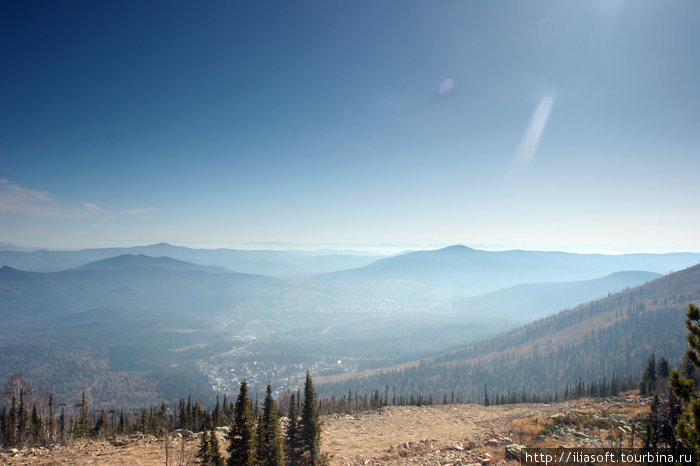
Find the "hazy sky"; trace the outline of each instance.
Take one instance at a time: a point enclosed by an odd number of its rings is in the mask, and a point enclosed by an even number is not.
[[[208,247],[270,242],[328,246],[390,244],[410,247],[456,244],[597,251],[700,250],[700,1],[603,0],[597,1],[331,1],[27,1],[0,2],[0,241],[30,246],[75,248],[167,242]]]

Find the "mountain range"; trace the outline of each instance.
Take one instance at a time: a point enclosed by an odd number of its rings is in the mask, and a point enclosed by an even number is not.
[[[391,292],[396,296],[409,294],[440,298],[460,296],[474,296],[525,283],[559,282],[596,279],[619,271],[644,271],[664,274],[700,263],[700,253],[630,254],[612,255],[518,250],[500,251],[484,251],[458,245],[436,250],[411,252],[377,260],[363,267],[317,275],[310,280],[321,284],[343,288],[364,289],[363,293]]]
[[[320,273],[362,266],[383,256],[344,251],[340,252],[330,251],[285,251],[263,250],[209,249],[196,249],[162,243],[152,245],[116,248],[86,249],[75,251],[38,250],[34,251],[18,250],[0,250],[0,264],[27,271],[44,272],[52,272],[73,269],[88,263],[126,254],[135,255],[145,255],[153,257],[168,257],[200,265],[216,266],[241,273],[261,274],[281,278],[296,279]]]
[[[386,366],[467,344],[474,345],[502,332],[565,309],[558,319],[596,299],[620,297],[638,285],[658,283],[660,273],[700,261],[698,254],[628,255],[614,256],[525,251],[488,252],[459,246],[432,251],[410,252],[378,260],[354,268],[290,279],[232,271],[219,262],[205,263],[203,251],[156,244],[142,250],[87,250],[72,253],[2,251],[26,262],[43,258],[54,267],[71,262],[68,269],[50,272],[26,271],[7,265],[0,268],[0,378],[17,371],[66,397],[88,388],[95,399],[136,405],[183,395],[173,390],[187,390],[202,397],[212,397],[212,386],[224,391],[241,374],[286,384],[300,367],[314,367],[319,374],[355,371]],[[346,265],[345,256],[324,252],[314,265]],[[167,251],[199,257],[198,263],[162,253]],[[114,255],[82,263],[86,257],[108,254]],[[669,292],[664,299],[682,300]],[[134,392],[136,383],[149,388]],[[249,257],[259,259],[265,255],[252,252]],[[270,257],[285,257],[272,250]],[[369,257],[353,256],[362,263]],[[289,253],[298,258],[307,253]],[[537,333],[526,333],[526,341]],[[470,359],[485,357],[481,352]]]
[[[251,311],[265,313],[266,304],[284,289],[284,282],[274,278],[257,275],[235,273],[217,267],[196,265],[166,257],[153,258],[143,255],[134,256],[127,254],[83,265],[73,270],[45,273],[21,271],[4,265],[0,271],[0,308],[5,323],[20,320],[32,320],[40,322],[45,316],[58,316],[105,306],[116,306],[157,311],[169,311],[175,316],[186,313],[195,314],[204,321],[225,314],[234,319],[236,312],[249,305]]]

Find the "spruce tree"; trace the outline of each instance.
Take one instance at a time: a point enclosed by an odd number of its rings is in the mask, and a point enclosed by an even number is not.
[[[307,369],[304,391],[304,401],[302,409],[300,427],[299,425],[301,449],[303,453],[303,463],[311,465],[321,464],[320,443],[321,427],[316,397],[309,371]]]
[[[643,396],[649,396],[653,394],[655,390],[656,380],[656,363],[655,356],[652,352],[647,361],[647,365],[644,371],[640,385],[640,391]]]
[[[17,445],[17,401],[15,396],[13,394],[12,398],[11,409],[9,413],[9,426],[7,430],[7,445]]]
[[[167,404],[164,402],[162,402],[160,408],[158,415],[157,424],[157,431],[156,435],[160,437],[167,435],[169,430],[169,426],[167,410]]]
[[[644,425],[644,430],[642,436],[644,443],[644,447],[648,449],[657,449],[661,435],[661,426],[659,408],[659,399],[658,395],[654,395],[649,415]]]
[[[208,455],[210,464],[214,466],[223,466],[224,460],[220,452],[219,442],[216,433],[215,428],[211,433],[209,440],[208,451]]]
[[[117,429],[119,433],[124,434],[127,432],[126,420],[124,416],[124,411],[120,409],[120,416],[119,423]]]
[[[662,357],[658,360],[657,365],[656,374],[657,380],[668,379],[670,370],[669,368],[669,364],[665,357]]]
[[[8,445],[7,439],[8,435],[7,433],[9,426],[9,415],[6,406],[3,405],[0,414],[0,444]]]
[[[61,413],[59,417],[59,421],[60,427],[59,426],[60,436],[60,441],[61,445],[65,445],[65,406],[61,406]]]
[[[258,445],[258,456],[257,460],[261,464],[273,466],[280,466],[284,463],[279,422],[275,400],[273,398],[270,384],[268,383],[264,402],[262,415],[260,423],[263,428],[259,428]]]
[[[186,427],[186,411],[185,403],[184,399],[181,399],[179,405],[179,410],[178,423],[179,427],[185,429]]]
[[[212,424],[215,428],[216,427],[223,425],[223,416],[221,411],[220,400],[219,402],[219,397],[217,394],[216,400],[216,404],[214,410],[212,414]]]
[[[43,444],[45,439],[45,434],[43,425],[43,421],[37,410],[36,404],[34,402],[33,406],[30,424],[31,426],[31,434],[33,443],[38,444]]]
[[[140,430],[143,434],[147,434],[147,428],[149,424],[148,419],[148,415],[146,410],[145,407],[142,411],[142,414],[140,420]]]
[[[256,442],[256,464],[260,464],[260,459],[263,454],[264,450],[262,439],[264,434],[264,425],[262,417],[262,412],[255,416],[257,417],[256,430],[256,436],[255,434]]]
[[[289,416],[289,421],[286,433],[286,442],[287,464],[290,466],[297,466],[301,464],[302,456],[300,438],[298,412],[297,403],[294,392],[292,393],[290,398],[288,418]]]
[[[24,388],[23,386],[20,390],[19,407],[18,419],[17,426],[17,442],[19,446],[23,446],[27,439],[29,432],[29,416],[26,402],[25,397],[26,399]]]
[[[50,393],[49,398],[49,423],[48,438],[50,442],[53,442],[55,438],[56,428],[55,423],[54,402],[54,398],[53,393]]]
[[[209,454],[210,446],[209,437],[209,433],[205,428],[200,439],[200,444],[197,452],[197,456],[201,461],[205,465],[209,464],[210,459]]]
[[[103,408],[100,413],[100,415],[96,422],[92,432],[92,437],[97,437],[102,436],[107,429],[108,426],[106,414]]]
[[[248,393],[246,379],[241,384],[239,393],[235,407],[234,419],[228,435],[229,445],[228,449],[229,455],[228,466],[246,466],[256,464],[255,455],[255,422],[251,402]]]
[[[193,426],[192,417],[192,408],[193,410],[191,399],[191,395],[188,395],[187,406],[186,404],[185,415],[185,420],[183,428],[187,429],[188,430],[194,430]]]
[[[79,421],[79,434],[82,436],[86,436],[89,431],[89,411],[87,402],[85,392],[82,392],[81,405]]]
[[[227,395],[228,394],[224,393],[222,405],[223,415],[224,419],[224,423],[228,423],[230,421],[229,416],[230,414],[228,408],[228,400]]]

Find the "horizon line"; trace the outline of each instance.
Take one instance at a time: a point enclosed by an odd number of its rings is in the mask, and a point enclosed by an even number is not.
[[[28,246],[10,242],[0,241],[0,251],[30,252],[45,251],[66,252],[97,249],[127,249],[141,247],[163,246],[182,247],[191,249],[214,250],[224,249],[230,250],[266,251],[318,253],[327,252],[341,252],[364,253],[378,255],[392,255],[418,251],[431,251],[460,246],[472,249],[493,252],[517,251],[546,252],[558,252],[576,254],[600,254],[604,255],[700,253],[700,248],[677,246],[626,246],[562,245],[547,245],[522,243],[494,244],[463,243],[305,243],[274,241],[246,242],[186,241],[126,242],[121,244],[101,245],[90,245],[82,247]]]

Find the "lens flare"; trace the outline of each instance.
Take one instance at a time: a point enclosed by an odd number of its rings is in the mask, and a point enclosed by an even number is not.
[[[549,95],[542,98],[539,103],[534,113],[512,160],[509,172],[510,178],[522,176],[521,175],[526,171],[532,160],[548,120],[554,101],[554,96]]]

